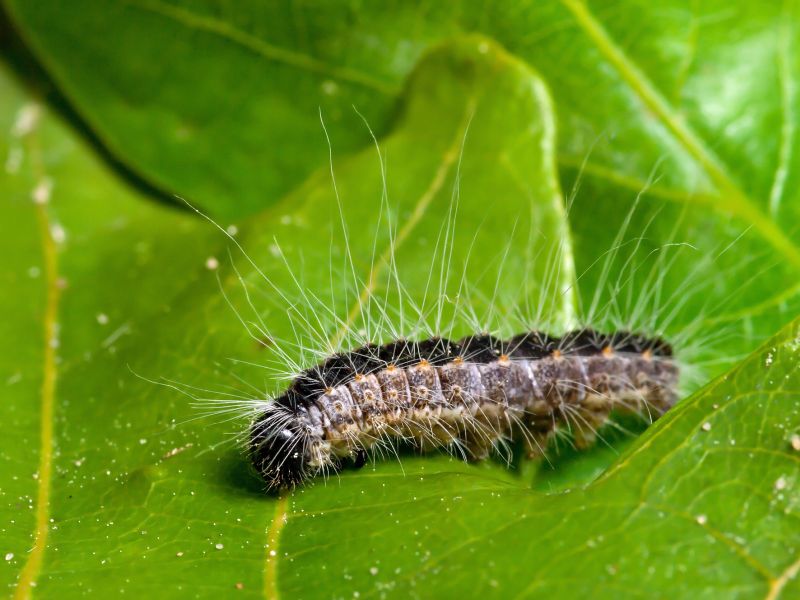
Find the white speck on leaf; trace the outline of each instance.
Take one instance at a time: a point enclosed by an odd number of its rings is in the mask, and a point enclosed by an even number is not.
[[[50,228],[50,233],[53,240],[56,244],[63,244],[66,240],[66,230],[59,223],[53,223]]]
[[[193,446],[193,443],[189,443],[184,446],[174,448],[170,450],[162,456],[162,459],[167,459],[173,457],[189,448]]]
[[[701,427],[702,430],[707,432],[711,430],[711,423],[709,422],[705,422]]]
[[[206,268],[210,270],[215,270],[219,267],[219,263],[218,259],[212,256],[212,257],[207,258],[206,262],[205,263]]]
[[[793,352],[797,352],[800,348],[800,329],[796,336],[786,344],[789,349]]]
[[[707,522],[707,517],[705,514],[701,514],[696,517],[696,522],[700,525],[705,525]]]
[[[41,112],[40,106],[36,103],[28,103],[21,108],[18,112],[12,130],[12,134],[16,137],[23,137],[32,131],[38,123]]]
[[[31,197],[34,203],[40,205],[44,205],[48,203],[50,199],[53,186],[52,180],[46,177],[41,179],[31,193]]]

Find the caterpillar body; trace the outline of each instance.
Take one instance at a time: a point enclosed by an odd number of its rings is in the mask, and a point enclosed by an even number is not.
[[[269,242],[269,255],[263,263],[252,258],[234,235],[195,208],[238,248],[249,267],[243,276],[234,264],[229,286],[219,281],[223,297],[258,349],[267,351],[266,359],[236,361],[236,365],[268,370],[269,378],[263,389],[233,372],[237,384],[219,391],[172,381],[165,383],[192,398],[211,417],[248,421],[233,434],[245,447],[249,460],[271,490],[293,488],[338,469],[346,461],[362,466],[368,455],[396,453],[398,443],[406,443],[422,451],[445,449],[467,460],[479,460],[510,442],[522,444],[532,456],[544,454],[550,439],[567,431],[575,446],[589,446],[613,412],[635,413],[652,422],[695,388],[730,357],[714,350],[732,331],[726,324],[705,321],[732,298],[722,280],[748,265],[743,262],[724,272],[715,263],[737,239],[695,257],[685,256],[697,248],[676,238],[685,218],[681,212],[667,231],[647,237],[657,212],[648,217],[637,195],[607,250],[577,271],[566,220],[578,187],[553,214],[537,203],[528,217],[520,210],[520,226],[479,221],[483,200],[471,197],[467,224],[457,222],[460,203],[460,159],[451,197],[438,200],[442,223],[411,249],[411,231],[424,210],[403,211],[403,203],[390,203],[382,153],[375,140],[380,160],[381,203],[366,222],[344,210],[330,165],[333,194],[330,213],[309,211],[306,222],[286,221],[298,237],[330,229],[330,252],[284,254],[277,235],[256,238]],[[355,257],[371,252],[371,262],[357,265]],[[539,234],[545,224],[552,230],[552,239]],[[497,244],[498,234],[507,240],[504,247]],[[480,255],[479,267],[470,258]]]
[[[266,406],[250,425],[249,444],[252,461],[271,489],[291,488],[335,467],[341,458],[352,457],[362,464],[365,453],[376,445],[406,439],[422,450],[457,446],[465,458],[482,459],[501,439],[524,440],[530,453],[539,453],[560,426],[569,425],[578,443],[588,443],[612,410],[644,412],[655,418],[673,405],[678,397],[679,369],[669,345],[661,339],[628,332],[605,334],[589,329],[572,331],[559,338],[534,331],[503,340],[484,334],[454,342],[440,337],[418,342],[399,340],[382,346],[367,345],[348,353],[337,354],[298,375],[285,393]]]

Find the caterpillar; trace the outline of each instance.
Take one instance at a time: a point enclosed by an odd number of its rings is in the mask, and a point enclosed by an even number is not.
[[[319,476],[326,477],[348,463],[360,469],[372,455],[396,452],[400,443],[422,452],[444,450],[467,461],[481,460],[512,443],[521,445],[530,457],[545,456],[550,441],[566,432],[571,444],[584,449],[593,443],[612,414],[636,414],[653,423],[703,378],[697,353],[708,354],[714,340],[701,332],[702,313],[665,337],[664,328],[689,299],[704,294],[710,281],[700,278],[714,259],[698,260],[681,285],[667,293],[661,284],[674,259],[668,251],[692,250],[692,246],[669,242],[635,260],[642,237],[637,237],[616,281],[607,282],[636,203],[604,259],[592,303],[567,328],[545,312],[571,291],[558,285],[564,242],[548,258],[547,282],[534,303],[482,297],[471,289],[464,273],[452,296],[445,291],[433,292],[431,301],[414,304],[396,266],[393,245],[388,260],[397,298],[384,297],[356,303],[357,311],[346,318],[329,301],[306,289],[278,246],[275,250],[299,295],[295,298],[266,275],[232,235],[213,221],[243,254],[260,281],[265,282],[278,310],[288,317],[290,336],[282,339],[263,319],[248,291],[252,286],[233,265],[245,304],[255,317],[247,320],[222,287],[224,297],[252,338],[273,353],[277,367],[264,366],[287,382],[262,393],[246,382],[251,391],[240,396],[227,391],[214,398],[196,398],[188,385],[168,384],[191,396],[212,415],[248,416],[248,425],[237,434],[254,468],[271,492],[298,487]],[[636,296],[625,290],[634,275],[646,270],[642,291]],[[433,265],[450,255],[452,238],[432,256]],[[440,291],[448,288],[449,263],[440,278]],[[612,289],[611,303],[601,298],[600,290]],[[454,228],[454,215],[447,213],[444,228]],[[500,289],[504,275],[499,267],[494,290]],[[349,251],[343,277],[353,268]],[[477,306],[484,304],[486,314],[479,316]],[[532,295],[523,285],[522,296]],[[407,304],[412,315],[402,313]],[[392,303],[399,307],[392,316]]]
[[[264,282],[275,306],[290,334],[283,338],[266,322],[248,290],[254,286],[233,267],[242,295],[240,308],[221,286],[222,294],[252,339],[269,350],[276,366],[254,365],[277,374],[271,390],[260,391],[242,378],[251,392],[224,391],[214,398],[197,398],[190,386],[171,381],[169,385],[189,395],[211,414],[249,419],[237,434],[252,466],[271,492],[294,488],[337,471],[347,463],[360,469],[371,455],[396,453],[400,443],[422,452],[444,450],[467,461],[479,461],[511,442],[524,448],[529,457],[546,456],[550,441],[566,433],[571,444],[582,449],[592,444],[612,414],[635,414],[652,423],[704,379],[702,360],[718,340],[702,332],[703,313],[666,334],[668,324],[690,299],[702,296],[714,280],[702,278],[715,258],[697,260],[680,285],[666,292],[662,283],[675,258],[671,253],[694,248],[670,241],[638,258],[642,235],[636,237],[616,281],[611,280],[611,264],[617,259],[635,204],[601,264],[597,287],[589,306],[577,314],[571,327],[548,313],[572,288],[558,284],[563,242],[545,259],[549,266],[537,301],[525,286],[514,291],[528,298],[526,302],[501,298],[502,267],[497,270],[493,296],[486,298],[470,289],[464,273],[455,285],[448,284],[451,263],[441,270],[439,290],[417,304],[402,281],[390,241],[390,281],[398,298],[371,296],[344,316],[332,301],[307,289],[276,243],[274,252],[298,295],[276,284],[245,251],[238,240],[212,220],[244,255],[257,281]],[[455,242],[450,238],[432,257],[432,266],[447,258]],[[637,296],[627,291],[630,279],[644,271],[646,275]],[[349,251],[341,278],[346,279],[353,262]],[[454,215],[447,213],[444,228],[454,228]],[[241,310],[252,311],[253,319],[244,317]],[[368,285],[354,277],[354,287]],[[600,292],[611,289],[610,302]]]
[[[570,234],[562,228],[577,192],[577,183],[563,206],[519,212],[517,222],[494,222],[492,233],[482,230],[480,199],[471,197],[466,226],[458,222],[460,157],[450,199],[442,199],[442,223],[433,239],[404,257],[398,250],[421,213],[390,205],[382,152],[375,141],[380,164],[381,202],[366,222],[349,216],[339,197],[331,157],[332,215],[316,209],[291,233],[270,234],[264,261],[249,256],[236,234],[194,209],[227,237],[249,264],[244,276],[234,264],[228,292],[220,277],[221,293],[248,334],[268,357],[236,363],[270,371],[264,389],[233,372],[239,384],[202,399],[195,394],[210,392],[205,381],[195,386],[168,380],[168,385],[189,396],[209,414],[248,422],[234,432],[253,467],[271,491],[290,489],[336,471],[347,462],[362,467],[368,459],[405,443],[425,452],[441,448],[466,460],[480,460],[511,442],[522,445],[530,456],[546,455],[550,439],[563,435],[578,448],[590,445],[613,413],[635,413],[651,423],[706,379],[708,364],[719,372],[730,357],[714,351],[731,330],[724,322],[709,328],[705,320],[729,300],[717,260],[741,236],[701,253],[700,258],[681,255],[698,249],[677,239],[683,212],[651,240],[646,239],[656,213],[639,219],[639,192],[609,245],[583,272],[575,273]],[[288,256],[277,240],[284,235],[317,236],[326,229],[331,233],[329,254]],[[590,274],[592,292],[578,294],[577,283]],[[537,233],[546,222],[557,237],[548,240]],[[749,265],[744,260],[723,272],[726,278]],[[368,270],[353,257],[372,252]],[[482,268],[474,269],[473,251],[481,254]],[[318,283],[330,281],[330,296]],[[515,231],[528,227],[527,241]],[[272,231],[293,222],[285,217]]]
[[[593,439],[595,428],[605,421],[612,409],[638,412],[645,408],[658,416],[676,402],[679,370],[666,341],[626,332],[604,334],[584,328],[557,338],[534,331],[503,340],[482,334],[454,342],[437,337],[419,342],[400,340],[382,346],[370,345],[333,357],[301,373],[286,392],[271,403],[252,423],[249,443],[252,461],[271,489],[289,488],[299,485],[344,457],[356,457],[356,464],[363,463],[367,449],[387,438],[410,440],[423,449],[459,445],[472,460],[484,458],[501,437],[524,437],[530,454],[540,453],[556,427],[571,418],[580,424],[578,436],[584,445]]]

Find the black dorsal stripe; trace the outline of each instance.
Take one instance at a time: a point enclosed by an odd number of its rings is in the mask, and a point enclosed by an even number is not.
[[[566,333],[563,337],[557,340],[557,348],[565,354],[574,355],[593,355],[601,352],[607,345],[605,336],[590,329],[584,329]]]
[[[649,350],[654,356],[667,357],[673,356],[673,351],[671,346],[661,338],[655,337],[649,337],[638,333],[626,331],[619,331],[607,336],[609,340],[609,344],[618,352],[622,352],[641,353]]]
[[[438,337],[434,337],[427,340],[421,341],[416,343],[417,357],[417,362],[421,360],[425,360],[433,365],[438,365],[445,364],[453,360],[458,354],[457,349],[457,345],[445,338]]]
[[[488,363],[497,360],[500,355],[505,354],[505,342],[490,335],[484,334],[464,338],[458,342],[460,352],[459,354],[464,360],[479,363]]]
[[[541,332],[533,331],[514,336],[508,343],[509,350],[511,357],[519,359],[536,359],[543,358],[552,354],[559,346],[559,338],[553,337]]]
[[[400,339],[384,345],[379,348],[379,358],[386,364],[398,365],[407,363],[410,356],[417,351],[411,347],[415,346],[414,342],[404,339]]]
[[[386,363],[379,358],[380,345],[368,344],[348,353],[351,359],[351,368],[355,374],[368,374],[382,369],[386,367]]]

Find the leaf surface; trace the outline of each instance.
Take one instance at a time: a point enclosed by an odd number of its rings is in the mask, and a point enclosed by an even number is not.
[[[235,264],[255,296],[254,315],[230,266],[220,269],[220,284],[205,263],[210,256],[226,264],[226,238],[197,218],[150,202],[107,169],[69,128],[45,110],[29,131],[19,125],[32,101],[6,76],[2,104],[5,156],[15,165],[2,185],[10,200],[3,228],[3,275],[15,292],[1,297],[5,311],[21,317],[4,321],[2,366],[4,431],[9,430],[2,489],[9,555],[3,577],[9,587],[55,596],[116,594],[286,596],[537,596],[568,595],[641,596],[658,589],[677,597],[792,596],[796,592],[798,480],[797,323],[793,323],[731,372],[686,400],[618,456],[601,448],[533,475],[491,462],[470,466],[439,456],[388,461],[315,484],[279,500],[265,496],[233,442],[222,443],[243,424],[205,420],[177,391],[142,380],[166,377],[206,389],[230,382],[251,396],[279,385],[267,371],[226,357],[263,364],[276,353],[248,336],[224,298],[247,320],[262,318],[277,337],[292,339],[289,305],[233,247]],[[488,30],[515,54],[480,36],[436,45],[403,46],[402,33],[382,38],[396,60],[331,43],[318,53],[328,59],[347,54],[348,60],[318,64],[305,53],[283,54],[246,27],[282,28],[280,16],[238,15],[236,23],[159,4],[128,4],[102,15],[109,30],[124,20],[143,51],[138,56],[109,53],[107,38],[69,33],[99,13],[75,10],[73,23],[42,4],[10,4],[31,38],[65,92],[117,156],[158,186],[179,190],[219,215],[237,216],[238,237],[261,271],[334,338],[343,327],[308,296],[316,293],[345,320],[359,302],[374,316],[383,297],[393,310],[391,245],[412,301],[424,304],[426,289],[456,297],[461,272],[443,282],[436,274],[454,192],[460,196],[457,234],[448,261],[467,265],[475,306],[489,308],[502,275],[501,306],[533,291],[548,300],[540,308],[556,324],[566,325],[579,304],[590,304],[600,277],[587,267],[609,246],[657,160],[666,165],[632,216],[632,236],[646,231],[643,253],[673,240],[694,242],[701,256],[723,253],[709,263],[685,256],[672,265],[664,287],[678,294],[685,278],[712,282],[705,297],[691,296],[671,325],[673,332],[733,295],[699,330],[704,336],[725,332],[729,321],[750,333],[723,344],[729,358],[794,314],[796,273],[789,224],[798,202],[783,191],[774,214],[764,202],[767,177],[782,155],[767,152],[756,176],[726,183],[714,166],[736,164],[738,131],[703,130],[698,139],[723,140],[710,163],[680,128],[721,125],[711,119],[672,122],[669,69],[647,68],[662,77],[645,85],[623,59],[666,47],[660,39],[609,44],[622,34],[611,14],[594,15],[583,5],[545,3],[501,20],[490,8],[425,15],[404,7],[383,27],[434,41],[454,15],[460,28]],[[184,92],[196,69],[181,53],[218,62],[196,98],[220,98],[218,127],[211,136],[209,105],[198,106],[196,143],[174,143],[152,131],[179,132],[181,119],[191,119]],[[304,86],[343,94],[321,112],[334,148],[333,169],[349,237],[349,266],[314,94],[289,102]],[[566,181],[605,128],[620,135],[611,147],[598,142],[568,218],[562,208],[556,160]],[[361,45],[379,28],[368,14],[347,29]],[[253,108],[266,80],[283,82],[273,104]],[[596,101],[578,67],[610,79]],[[722,253],[746,228],[754,206],[767,221]],[[29,195],[51,181],[51,204],[33,205]],[[697,40],[715,20],[696,18],[697,53],[714,48]],[[683,76],[687,90],[702,83],[691,60]],[[380,158],[353,101],[380,137]],[[270,78],[252,75],[266,62],[286,72]],[[577,297],[552,293],[571,281],[578,276]],[[137,37],[138,19],[148,22],[153,38]],[[158,60],[168,40],[173,64]],[[219,43],[202,56],[196,50],[211,39]],[[625,251],[609,280],[619,282]],[[130,100],[134,88],[157,97]],[[381,219],[396,223],[394,243]],[[321,143],[309,149],[308,134],[318,135]],[[735,99],[726,98],[724,112],[736,110]],[[386,70],[370,72],[364,57]],[[95,74],[81,66],[96,57]],[[116,80],[104,69],[123,67]],[[639,272],[630,289],[646,284]],[[557,154],[555,112],[561,127]],[[382,213],[384,192],[392,209]]]

